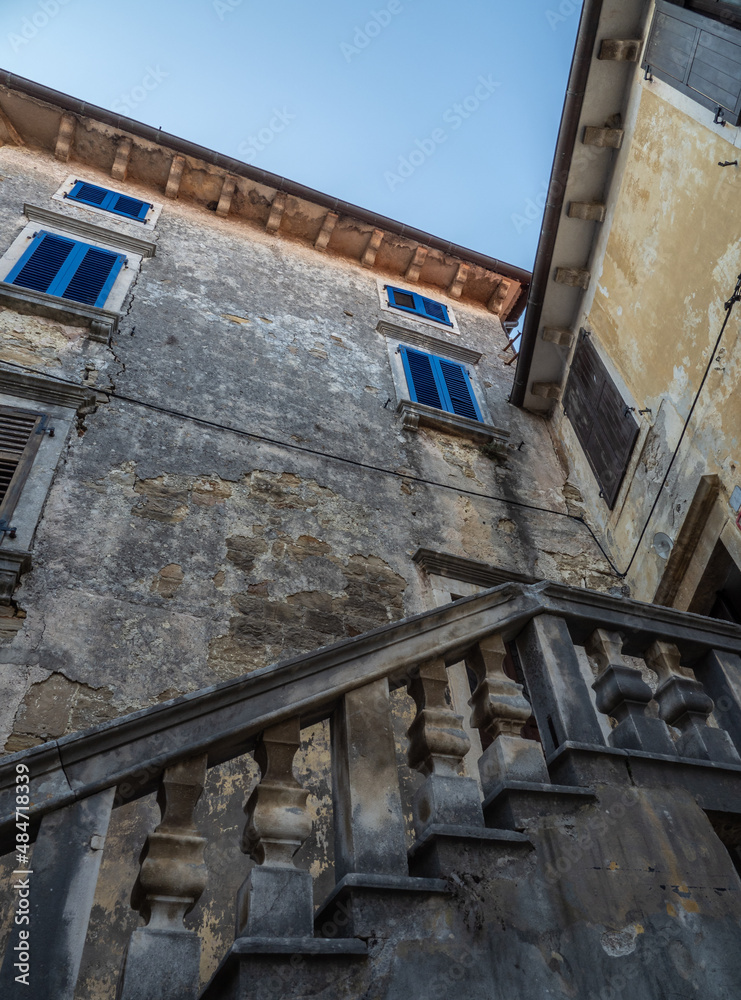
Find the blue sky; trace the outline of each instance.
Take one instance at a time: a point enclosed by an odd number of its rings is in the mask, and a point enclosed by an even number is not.
[[[510,263],[531,268],[581,3],[571,0],[388,0],[374,4],[366,0],[276,0],[271,4],[249,0],[2,0],[0,7],[0,66],[89,102],[95,103]]]

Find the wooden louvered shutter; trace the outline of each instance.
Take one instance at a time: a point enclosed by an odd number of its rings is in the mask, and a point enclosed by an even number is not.
[[[151,204],[86,182],[78,181],[66,197],[70,200],[99,207],[105,210],[137,220],[144,220]]]
[[[100,248],[79,244],[85,249],[79,256],[74,272],[63,291],[57,291],[63,298],[91,305],[102,305],[122,263],[121,256]]]
[[[400,347],[409,389],[412,400],[439,409],[443,409],[443,394],[440,390],[432,364],[432,357],[424,353],[410,348]]]
[[[423,296],[417,293],[387,285],[386,289],[389,303],[392,307],[433,320],[451,327],[454,325],[450,320],[447,307],[443,304]]]
[[[482,417],[466,370],[461,364],[407,347],[403,346],[399,348],[404,366],[411,399],[424,404],[474,420],[481,421]]]
[[[40,231],[34,236],[31,244],[5,280],[15,285],[47,293],[69,259],[75,247],[75,241]]]
[[[727,120],[733,125],[741,125],[741,30],[714,20],[701,13],[677,6],[664,0],[657,0],[656,10],[642,65],[657,77],[713,112],[719,107],[723,109]]]
[[[465,368],[460,364],[441,358],[436,359],[446,387],[451,413],[475,420],[481,420],[481,415]]]
[[[17,503],[25,480],[41,440],[45,418],[44,414],[7,407],[0,407],[0,525],[6,525]]]
[[[43,231],[35,235],[31,244],[5,280],[10,283],[94,306],[103,306],[117,275],[125,260],[123,255]]]
[[[600,486],[602,495],[610,509],[614,507],[639,430],[638,424],[608,373],[586,331],[581,330],[563,398],[563,406]]]
[[[110,211],[138,220],[143,220],[149,211],[150,204],[134,198],[124,195],[119,195],[114,193]]]

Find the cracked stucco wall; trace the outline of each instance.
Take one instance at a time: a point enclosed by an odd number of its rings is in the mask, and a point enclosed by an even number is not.
[[[0,647],[0,744],[7,752],[30,746],[364,631],[433,606],[432,588],[410,557],[422,546],[520,571],[606,590],[614,583],[583,525],[518,505],[522,504],[568,512],[575,501],[543,421],[506,404],[512,373],[500,355],[507,340],[497,320],[484,310],[455,303],[460,337],[400,318],[397,324],[454,340],[484,354],[475,371],[495,423],[509,430],[513,446],[505,463],[493,462],[472,442],[427,429],[412,434],[400,427],[385,338],[375,329],[382,315],[374,272],[176,203],[166,203],[157,230],[157,252],[141,266],[111,346],[68,335],[61,324],[1,313],[4,360],[124,395],[101,403],[69,437],[34,538],[33,566],[14,595],[21,616]],[[136,858],[152,822],[153,805],[116,810],[95,912],[80,998],[105,996],[115,978],[127,933],[138,920],[127,907]],[[201,818],[210,831],[212,866],[208,893],[191,918],[205,931],[204,978],[213,970],[231,931],[233,891],[248,869],[235,837],[251,778],[248,763],[235,762],[215,770]],[[0,238],[6,247],[23,227],[23,201],[44,205],[73,168],[25,150],[0,149]],[[317,824],[306,857],[322,886],[331,876],[327,725],[303,735]],[[410,710],[406,694],[394,703],[400,750]],[[114,912],[114,924],[102,934],[102,910]],[[85,170],[87,180],[110,186],[110,178]]]

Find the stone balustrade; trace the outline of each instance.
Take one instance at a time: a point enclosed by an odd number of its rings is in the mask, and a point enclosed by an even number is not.
[[[34,856],[36,886],[52,888],[37,918],[48,946],[48,960],[29,995],[72,1000],[100,862],[100,850],[111,809],[157,787],[162,821],[148,837],[132,902],[147,923],[132,934],[119,985],[119,1000],[196,1000],[200,943],[182,922],[205,888],[204,839],[193,819],[209,766],[253,752],[261,777],[247,799],[242,849],[252,860],[235,901],[235,948],[272,953],[283,948],[315,954],[326,948],[365,955],[365,943],[349,939],[325,943],[315,935],[312,878],[294,859],[311,832],[307,795],[293,772],[303,727],[330,718],[336,883],[411,892],[415,883],[433,884],[419,861],[421,844],[498,840],[515,845],[528,841],[521,832],[492,828],[490,803],[511,792],[545,795],[549,803],[583,792],[600,761],[614,770],[628,760],[665,769],[665,780],[684,781],[689,767],[707,770],[706,783],[722,772],[741,784],[741,629],[725,623],[550,584],[507,585],[168,704],[6,759],[0,767],[7,780],[20,762],[31,770],[33,823],[38,830]],[[401,687],[414,702],[415,715],[408,732],[408,762],[422,777],[411,803],[415,842],[408,843],[395,749],[390,692]],[[475,679],[468,707],[454,704],[446,671],[464,659]],[[465,773],[464,759],[471,745],[463,726],[463,711],[490,743],[478,762],[479,775]],[[65,899],[73,889],[82,908],[71,931],[58,932]],[[653,691],[630,658],[639,656],[658,678]],[[521,730],[533,712],[540,740],[524,739]],[[520,681],[504,668],[509,647],[520,665]],[[2,992],[13,977],[7,956],[0,975]],[[436,874],[444,874],[445,852],[435,854]],[[52,870],[64,843],[65,862]],[[0,786],[0,808],[8,803]]]

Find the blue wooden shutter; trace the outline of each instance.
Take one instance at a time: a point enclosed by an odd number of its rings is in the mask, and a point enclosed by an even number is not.
[[[78,180],[67,196],[68,199],[101,208],[107,211],[140,221],[145,218],[151,205],[141,200],[129,197],[107,189]]]
[[[447,307],[441,303],[424,297],[419,296],[421,303],[423,314],[429,318],[448,325],[453,325],[449,322]]]
[[[410,398],[414,401],[453,413],[473,420],[482,421],[482,415],[475,398],[468,374],[462,365],[447,359],[427,354],[405,346],[399,346],[410,393]]]
[[[453,325],[449,318],[447,307],[443,304],[410,291],[391,286],[386,286],[389,304],[393,307],[407,312],[428,318],[452,327]]]
[[[445,409],[443,402],[443,394],[436,378],[436,374],[432,365],[433,357],[422,352],[402,346],[400,350],[404,367],[411,400],[440,409]]]
[[[75,241],[42,232],[36,234],[27,250],[5,279],[9,283],[47,293],[53,280],[55,279],[69,257],[75,245]]]
[[[451,411],[457,415],[481,421],[482,419],[469,379],[468,374],[462,365],[439,357],[438,362],[447,392]]]
[[[35,235],[31,244],[5,280],[9,283],[95,306],[102,307],[125,260],[123,255],[53,234],[41,232]]]

